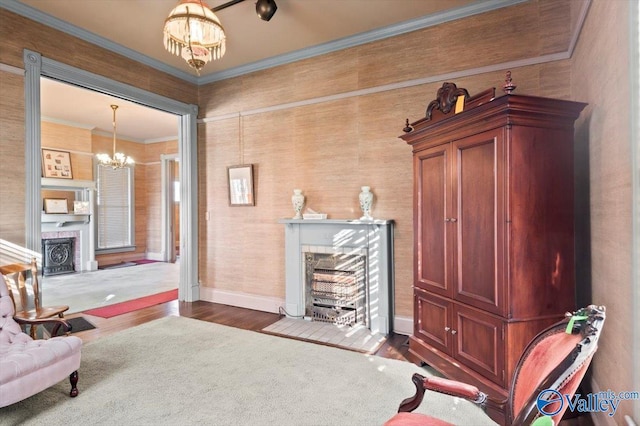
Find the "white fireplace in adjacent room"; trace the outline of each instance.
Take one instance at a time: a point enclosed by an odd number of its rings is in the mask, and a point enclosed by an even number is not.
[[[393,301],[393,221],[389,220],[362,221],[358,220],[307,220],[283,219],[278,222],[285,225],[285,238],[286,312],[288,316],[345,325],[363,324],[373,333],[388,334],[392,331]]]
[[[95,182],[82,180],[71,180],[48,178],[42,178],[41,185],[42,190],[59,191],[66,193],[73,192],[77,201],[83,201],[88,203],[89,208],[88,212],[78,213],[72,211],[65,213],[49,213],[41,212],[41,240],[67,238],[74,239],[73,262],[73,270],[68,272],[96,271],[98,266],[95,256],[95,228],[93,210],[95,194]]]

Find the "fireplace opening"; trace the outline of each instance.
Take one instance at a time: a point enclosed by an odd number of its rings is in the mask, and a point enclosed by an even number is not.
[[[75,238],[51,238],[42,240],[42,254],[43,252],[42,270],[44,276],[70,273],[75,272],[74,258],[75,256]]]
[[[357,324],[369,325],[368,312],[366,269],[366,256],[354,254],[335,254],[307,252],[304,257],[305,261],[306,280],[305,291],[305,315],[313,320],[341,325],[353,326]]]

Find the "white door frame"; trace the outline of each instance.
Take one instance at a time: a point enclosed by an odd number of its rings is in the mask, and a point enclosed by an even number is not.
[[[36,252],[41,252],[41,125],[40,80],[43,76],[138,103],[146,106],[179,115],[179,148],[181,192],[180,197],[180,220],[181,250],[179,300],[190,302],[199,300],[198,261],[197,178],[197,105],[187,104],[88,72],[44,57],[40,53],[24,49],[23,56],[25,71],[25,167],[25,239],[27,248]]]
[[[175,233],[174,224],[175,220],[174,211],[174,188],[173,184],[175,175],[174,172],[174,164],[180,160],[178,154],[161,154],[161,161],[162,209],[161,215],[162,229],[161,241],[163,261],[168,262],[175,262],[176,257],[175,250]]]

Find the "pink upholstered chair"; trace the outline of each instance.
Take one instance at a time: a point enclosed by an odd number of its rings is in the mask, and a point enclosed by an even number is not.
[[[67,322],[61,319],[47,319],[27,320],[14,318],[15,308],[7,287],[4,283],[0,281],[0,408],[20,401],[45,389],[69,377],[71,384],[70,396],[75,397],[78,393],[77,385],[78,377],[77,371],[80,365],[82,340],[75,336],[66,336],[56,337],[45,340],[34,340],[27,334],[22,332],[20,324],[29,325],[51,323],[55,324],[51,335],[56,335],[61,326],[67,333],[71,328]]]
[[[507,400],[497,401],[474,386],[456,381],[435,377],[425,377],[416,373],[412,378],[417,391],[414,396],[403,401],[396,415],[386,422],[384,426],[450,425],[446,422],[421,413],[411,413],[421,404],[426,389],[466,399],[485,407],[491,406],[502,411],[506,410],[507,425],[558,424],[564,413],[568,404],[555,401],[558,395],[573,395],[578,387],[596,351],[599,337],[605,318],[605,307],[591,305],[569,315],[563,320],[541,332],[529,343],[518,363]],[[545,414],[541,413],[538,408],[539,403]]]

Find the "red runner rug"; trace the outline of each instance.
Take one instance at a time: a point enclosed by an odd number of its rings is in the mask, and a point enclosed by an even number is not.
[[[159,261],[147,259],[139,259],[141,260],[136,260],[132,262],[136,264],[138,265],[143,264],[155,263],[159,262]]]
[[[99,308],[89,310],[82,312],[85,314],[105,318],[109,318],[126,313],[174,300],[178,298],[178,289],[168,291],[144,297],[111,305]]]

